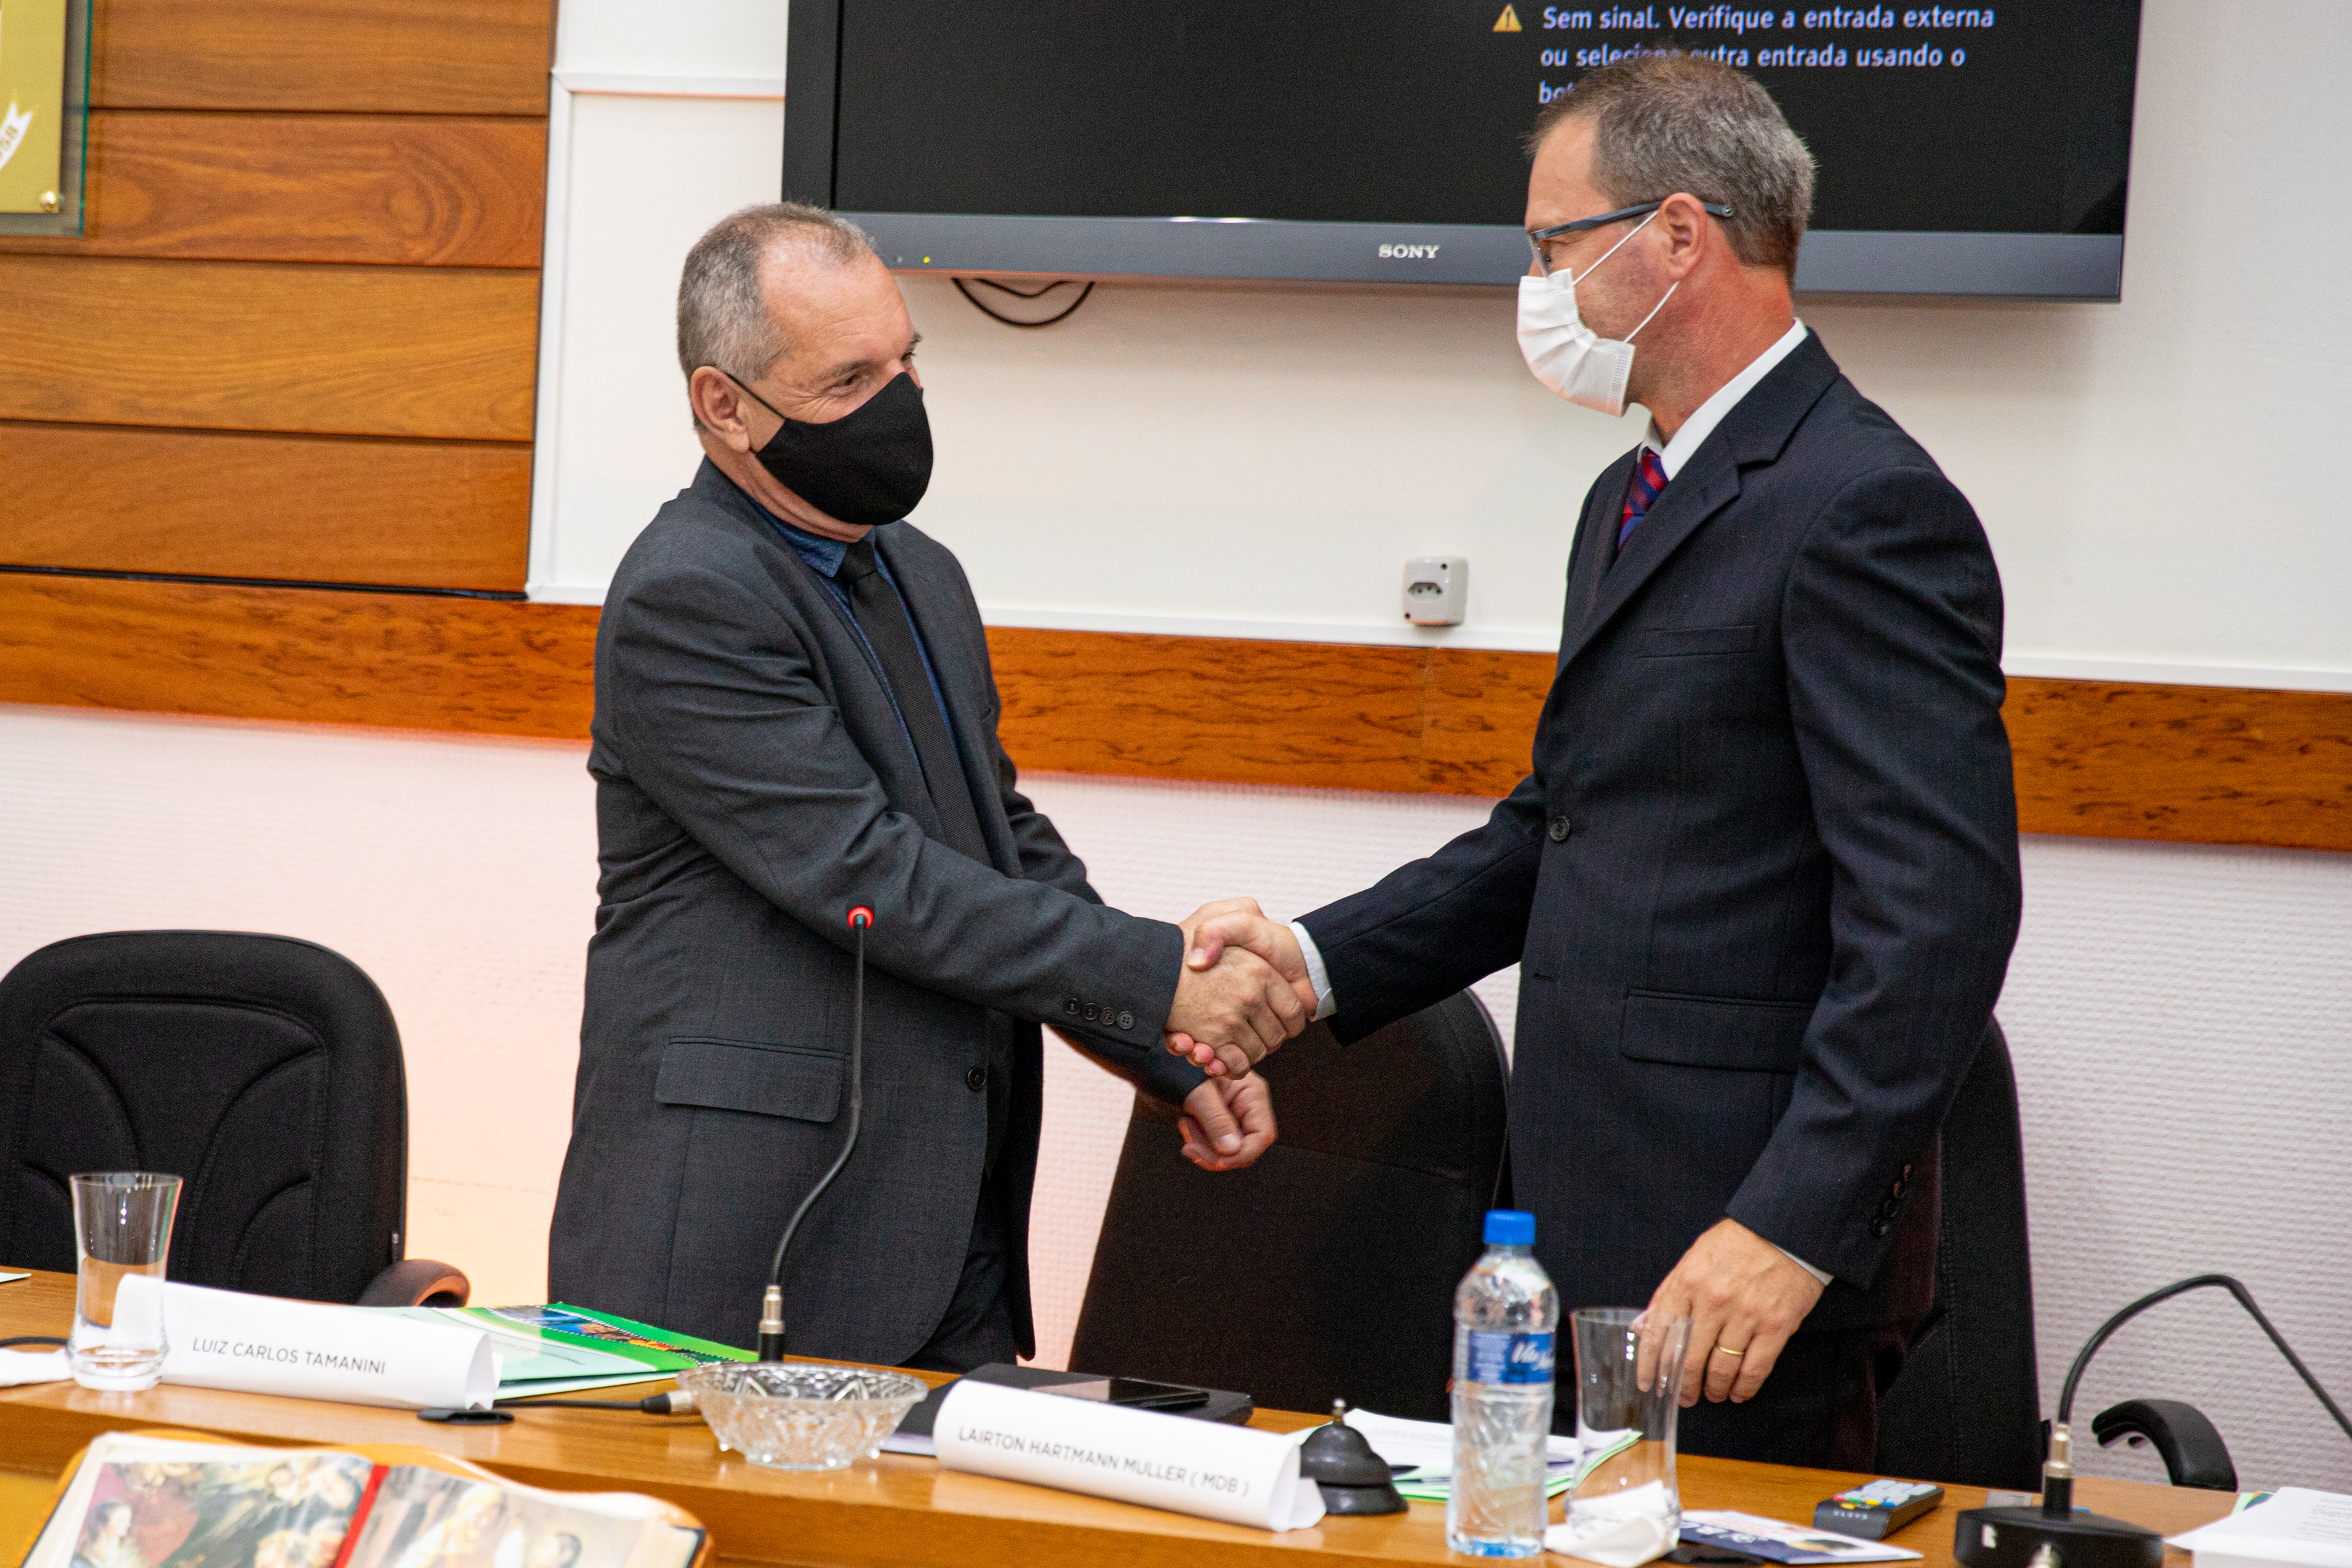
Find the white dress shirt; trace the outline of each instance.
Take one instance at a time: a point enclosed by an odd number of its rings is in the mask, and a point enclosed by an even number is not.
[[[1657,452],[1669,481],[1675,476],[1728,414],[1773,369],[1802,342],[1807,331],[1801,321],[1794,321],[1790,330],[1699,405],[1669,441],[1663,437],[1653,417],[1640,445]]]
[[[1808,330],[1797,320],[1790,330],[1700,405],[1669,441],[1662,436],[1654,417],[1640,445],[1656,451],[1670,482],[1725,418],[1765,376],[1801,343]],[[1299,946],[1317,998],[1316,1021],[1332,1016],[1338,1011],[1327,967],[1314,940],[1300,921],[1288,922]],[[1781,1248],[1778,1249],[1825,1286],[1832,1276]]]

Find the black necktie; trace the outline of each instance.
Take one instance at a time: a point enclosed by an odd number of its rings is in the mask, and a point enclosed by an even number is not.
[[[909,616],[895,588],[881,572],[871,539],[848,545],[837,575],[849,593],[856,622],[880,663],[903,722],[911,736],[927,786],[941,825],[940,838],[950,847],[986,866],[992,862],[959,754],[932,688]]]
[[[847,588],[857,624],[881,664],[896,704],[913,742],[929,791],[941,823],[941,842],[985,866],[992,864],[961,759],[932,688],[906,605],[880,567],[870,538],[847,547],[836,578]],[[992,1014],[983,1034],[987,1129],[983,1163],[983,1180],[995,1173],[1008,1125],[1013,1058],[1004,1023]]]

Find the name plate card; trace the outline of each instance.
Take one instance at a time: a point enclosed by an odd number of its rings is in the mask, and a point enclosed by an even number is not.
[[[1248,1428],[966,1380],[953,1384],[942,1401],[932,1432],[938,1458],[947,1468],[1120,1500],[1264,1530],[1283,1531],[1312,1527],[1326,1511],[1318,1487],[1301,1476],[1297,1439]]]
[[[499,1372],[487,1331],[408,1319],[390,1312],[215,1289],[134,1276],[121,1281],[117,1311],[152,1311],[158,1291],[168,1347],[162,1379],[164,1383],[347,1403],[399,1407],[488,1408],[497,1393]]]

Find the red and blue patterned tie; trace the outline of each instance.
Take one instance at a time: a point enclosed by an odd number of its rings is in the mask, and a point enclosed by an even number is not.
[[[1640,460],[1630,482],[1623,504],[1617,541],[1620,552],[1669,479],[1656,449],[1645,447],[1641,449]]]

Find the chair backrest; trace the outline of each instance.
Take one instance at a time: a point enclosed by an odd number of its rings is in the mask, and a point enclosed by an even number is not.
[[[404,1073],[397,1030],[385,1000],[363,971],[327,948],[282,936],[169,931],[95,934],[57,942],[27,956],[0,982],[0,1257],[16,1265],[69,1270],[76,1267],[68,1177],[89,1170],[152,1170],[184,1178],[167,1273],[189,1283],[315,1300],[354,1301],[377,1272],[402,1257],[406,1172]]]
[[[1273,1089],[1281,1139],[1248,1171],[1207,1173],[1182,1159],[1170,1113],[1139,1097],[1107,1208],[1070,1359],[1073,1369],[1243,1390],[1265,1406],[1315,1411],[1337,1397],[1388,1415],[1444,1420],[1452,1350],[1452,1292],[1481,1250],[1481,1217],[1495,1200],[1507,1136],[1507,1068],[1497,1031],[1476,997],[1464,992],[1346,1047],[1314,1025],[1260,1067]]]
[[[1993,1022],[1942,1128],[1941,1193],[1934,1306],[1897,1378],[1879,1402],[1878,1473],[2029,1491],[2037,1490],[2042,1443],[2025,1188],[2016,1086],[2005,1037]]]

